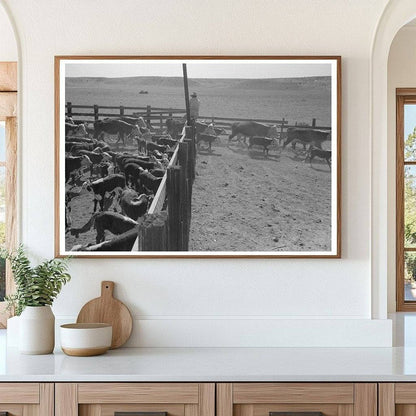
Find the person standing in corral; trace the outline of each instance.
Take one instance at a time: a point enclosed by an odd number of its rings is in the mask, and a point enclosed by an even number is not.
[[[193,92],[189,101],[190,111],[190,116],[192,120],[196,121],[199,116],[200,101],[197,96],[196,92]]]

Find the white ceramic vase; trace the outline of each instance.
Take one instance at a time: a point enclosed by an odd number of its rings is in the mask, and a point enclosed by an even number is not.
[[[55,318],[50,306],[26,306],[21,315],[19,321],[19,351],[23,354],[47,354],[52,353],[54,349],[55,337],[54,328],[55,330]]]

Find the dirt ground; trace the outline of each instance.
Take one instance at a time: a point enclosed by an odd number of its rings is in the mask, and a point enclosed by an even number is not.
[[[272,149],[266,159],[261,149],[249,150],[241,144],[233,143],[227,148],[227,138],[222,135],[220,143],[213,147],[213,152],[202,151],[197,155],[196,176],[193,188],[192,215],[190,242],[190,251],[327,251],[331,249],[331,178],[330,169],[326,162],[314,159],[312,167],[304,161],[304,154],[297,155],[290,149]]]

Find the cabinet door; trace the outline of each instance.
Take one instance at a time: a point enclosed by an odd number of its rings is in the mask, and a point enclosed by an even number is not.
[[[55,416],[122,416],[126,414],[142,416],[215,416],[215,384],[211,383],[79,383],[75,384],[59,383],[55,385]]]
[[[416,383],[379,383],[379,412],[380,416],[416,416]]]
[[[0,383],[0,415],[9,416],[53,416],[54,412],[54,385],[50,383]]]
[[[377,416],[377,385],[372,383],[249,383],[222,383],[217,385],[217,416]]]

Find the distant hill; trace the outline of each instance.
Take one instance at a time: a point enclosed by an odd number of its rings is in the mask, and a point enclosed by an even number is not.
[[[288,78],[281,78],[259,79],[250,79],[238,80],[238,82],[233,85],[233,88],[250,89],[262,90],[265,89],[285,89],[316,88],[323,88],[330,87],[331,83],[331,77],[321,76],[323,77],[310,77]]]
[[[207,88],[256,89],[254,90],[282,89],[319,88],[330,88],[331,82],[331,77],[326,76],[320,77],[280,78],[258,79],[246,79],[226,78],[228,79],[212,78],[207,79],[201,78],[189,79],[188,84],[190,89]],[[140,89],[144,87],[166,87],[175,88],[184,86],[182,77],[138,76],[140,77],[107,78],[103,77],[67,77],[65,81],[66,88],[80,88],[85,87],[92,88],[116,88],[122,86],[127,86]]]

